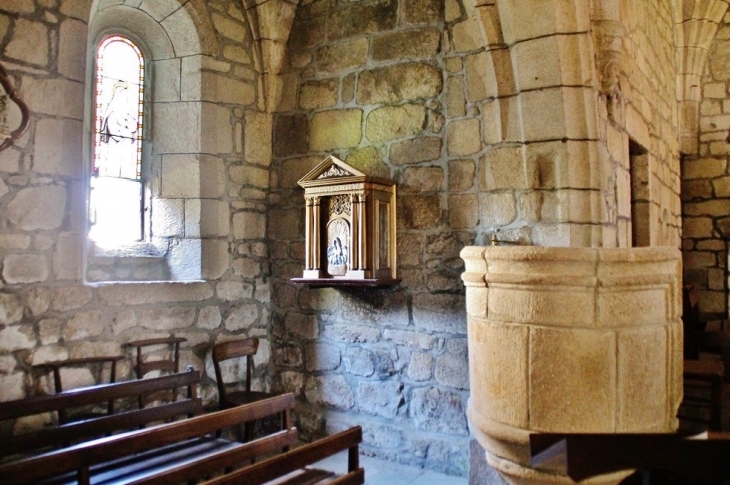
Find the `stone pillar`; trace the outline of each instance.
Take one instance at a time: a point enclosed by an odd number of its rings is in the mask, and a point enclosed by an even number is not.
[[[573,483],[569,478],[529,468],[529,433],[534,432],[670,432],[677,428],[676,412],[682,395],[681,253],[675,248],[608,248],[498,247],[466,247],[461,254],[467,268],[462,277],[466,286],[471,397],[467,412],[473,433],[487,453],[487,462],[511,483]],[[590,483],[618,483],[629,471],[601,477]]]

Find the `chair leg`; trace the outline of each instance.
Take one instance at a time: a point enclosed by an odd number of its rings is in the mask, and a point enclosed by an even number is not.
[[[710,425],[710,430],[717,431],[721,431],[722,400],[722,389],[723,379],[719,376],[713,376],[711,383]]]

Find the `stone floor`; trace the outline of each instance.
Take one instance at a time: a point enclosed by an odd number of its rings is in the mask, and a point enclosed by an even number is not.
[[[365,471],[365,485],[467,485],[468,478],[451,476],[415,467],[402,465],[389,461],[368,457],[360,455],[360,465]],[[313,466],[340,473],[347,472],[347,452],[342,452],[318,463]]]

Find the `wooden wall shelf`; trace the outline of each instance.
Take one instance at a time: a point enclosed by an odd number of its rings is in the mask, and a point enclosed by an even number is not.
[[[336,287],[368,287],[372,288],[393,286],[396,285],[402,281],[401,279],[345,279],[323,278],[312,279],[302,278],[291,278],[291,282],[308,286],[313,288]]]

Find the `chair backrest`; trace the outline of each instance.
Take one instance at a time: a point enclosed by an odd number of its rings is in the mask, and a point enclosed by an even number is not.
[[[147,373],[158,370],[164,372],[175,373],[179,373],[180,344],[188,340],[186,338],[178,337],[170,337],[156,338],[127,342],[127,346],[136,348],[136,357],[135,370],[138,379],[142,379]],[[169,357],[165,359],[151,360],[143,360],[143,349],[154,346],[159,346],[166,345],[171,347]]]
[[[706,322],[702,322],[700,314],[699,301],[699,296],[696,289],[690,285],[683,286],[683,313],[682,317],[684,336],[684,359],[689,359],[694,360],[698,359]]]
[[[225,385],[222,376],[220,363],[226,360],[246,357],[247,363],[245,388],[246,392],[250,392],[251,388],[251,378],[253,363],[253,357],[257,352],[259,344],[259,339],[254,337],[245,339],[226,342],[216,344],[213,348],[213,361],[216,374],[217,383],[220,396],[226,396]]]

